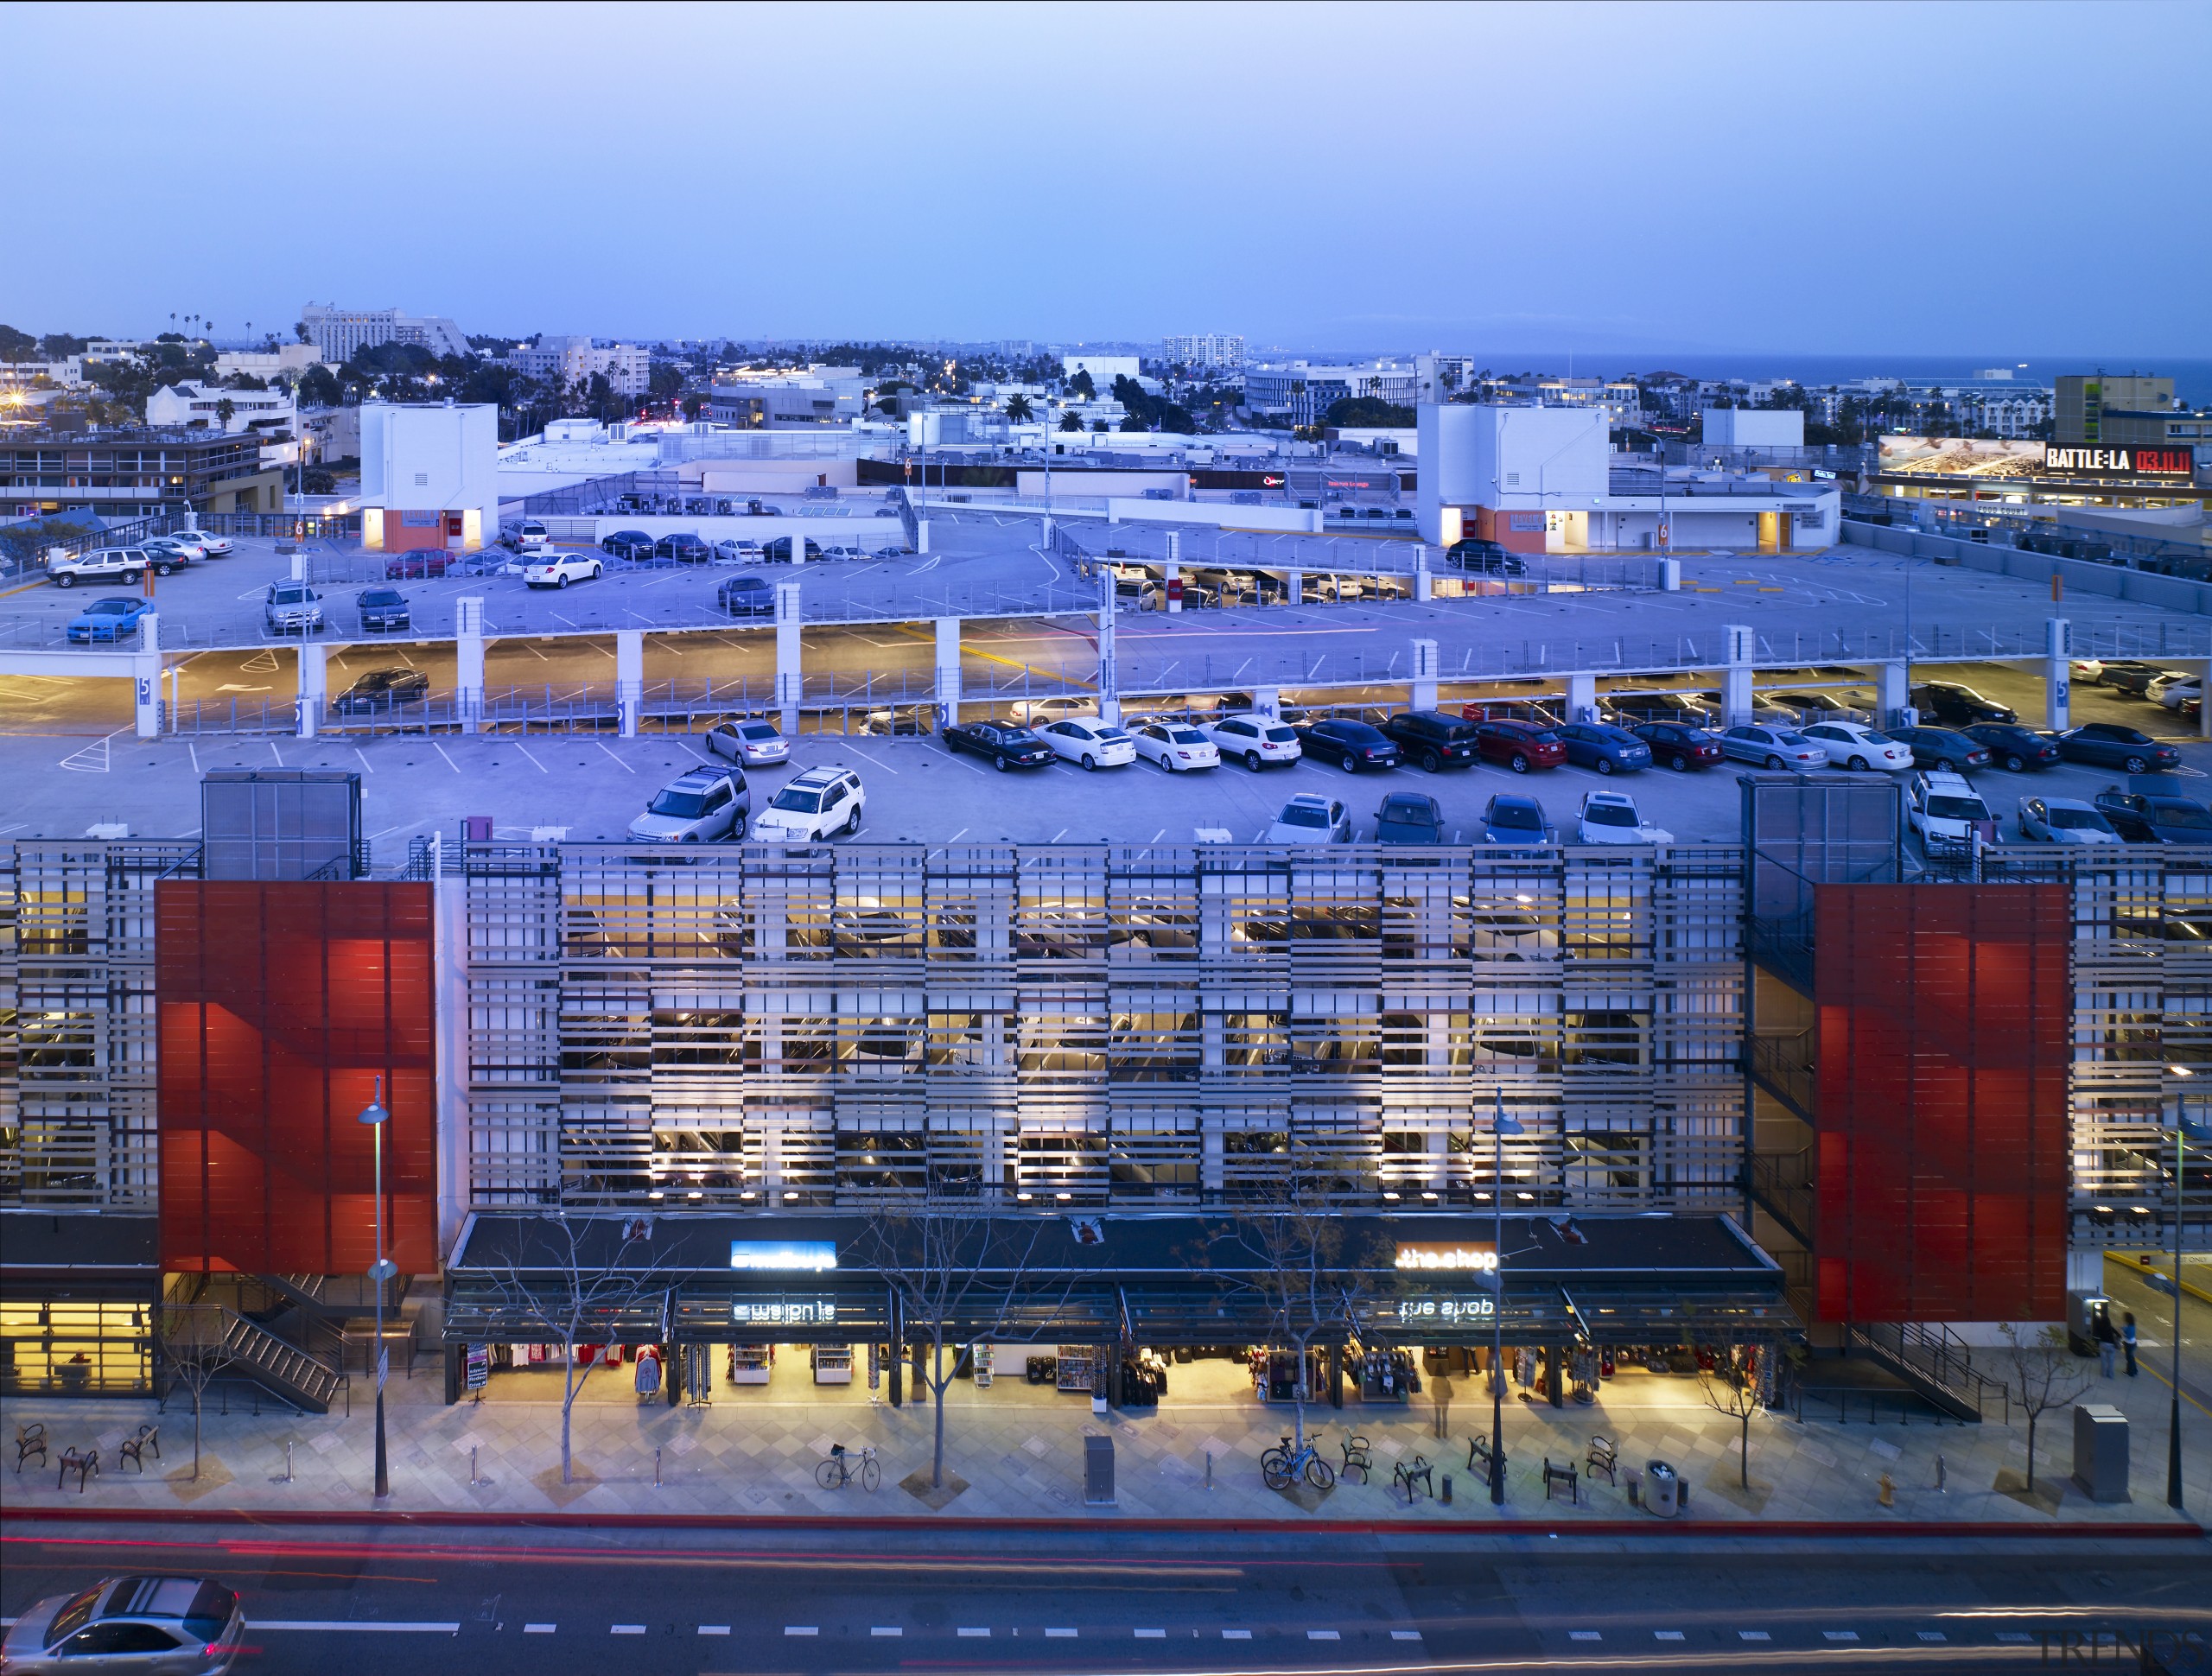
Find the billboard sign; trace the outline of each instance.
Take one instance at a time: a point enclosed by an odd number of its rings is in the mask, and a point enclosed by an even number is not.
[[[2044,452],[2044,470],[2057,475],[2191,477],[2194,468],[2194,450],[2187,447],[2122,445],[2106,447],[2065,447],[2046,444]]]

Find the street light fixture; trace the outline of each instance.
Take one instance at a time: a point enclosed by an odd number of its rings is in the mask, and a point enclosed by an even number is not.
[[[1494,1139],[1493,1197],[1495,1217],[1494,1253],[1497,1266],[1493,1271],[1493,1350],[1490,1371],[1494,1404],[1489,1478],[1490,1500],[1493,1505],[1503,1505],[1505,1499],[1505,1464],[1502,1433],[1503,1379],[1502,1335],[1504,1287],[1503,1222],[1504,1182],[1503,1169],[1503,1139],[1508,1135],[1520,1136],[1525,1127],[1504,1111],[1501,1089],[1494,1090],[1493,1135]]]
[[[2174,1129],[2173,1272],[2174,1317],[2172,1349],[2173,1376],[2170,1385],[2171,1393],[2167,1501],[2177,1511],[2183,1508],[2181,1436],[2181,1387],[2183,1232],[2185,1202],[2186,1120],[2182,1110],[2177,1108]]]
[[[397,1266],[385,1255],[381,1169],[383,1129],[391,1114],[381,1103],[382,1076],[377,1075],[372,1101],[359,1113],[357,1121],[370,1127],[373,1133],[374,1175],[375,1260],[368,1273],[375,1289],[376,1352],[374,1444],[374,1495],[380,1500],[390,1495],[385,1393],[388,1364],[384,1333],[384,1305],[386,1284],[397,1274]]]

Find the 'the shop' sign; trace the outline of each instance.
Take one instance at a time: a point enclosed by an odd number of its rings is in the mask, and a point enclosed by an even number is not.
[[[1395,1267],[1402,1271],[1443,1272],[1494,1273],[1499,1266],[1494,1245],[1425,1242],[1400,1244]]]

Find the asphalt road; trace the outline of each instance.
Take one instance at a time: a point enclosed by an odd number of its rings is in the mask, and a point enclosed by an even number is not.
[[[7,1529],[0,1602],[7,1615],[103,1576],[150,1571],[218,1577],[243,1593],[252,1652],[241,1668],[334,1676],[423,1668],[475,1673],[929,1671],[1360,1672],[1659,1669],[1775,1671],[1875,1666],[1894,1670],[2031,1670],[2094,1648],[2107,1666],[2212,1670],[2212,1559],[2202,1541],[1993,1543],[1558,1539],[1281,1538],[1140,1533],[549,1532],[131,1531],[16,1523]],[[2122,1649],[2155,1634],[2170,1656],[2159,1666],[2118,1658]]]

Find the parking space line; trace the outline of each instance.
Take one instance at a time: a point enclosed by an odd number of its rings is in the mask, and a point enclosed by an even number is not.
[[[896,775],[899,771],[868,752],[851,745],[848,739],[842,747],[849,750],[883,768],[886,771]]]
[[[594,741],[607,754],[626,771],[635,773],[635,769],[601,741]]]
[[[433,748],[447,764],[449,768],[458,776],[462,771],[460,768],[435,741],[433,741]]]
[[[528,751],[526,746],[517,740],[516,746],[521,755],[542,773],[549,773],[544,765]]]

